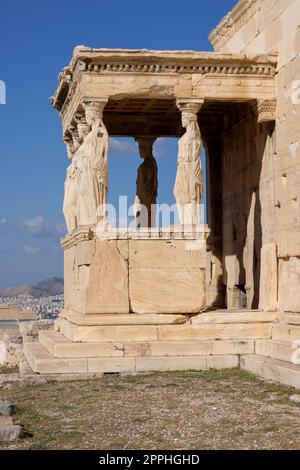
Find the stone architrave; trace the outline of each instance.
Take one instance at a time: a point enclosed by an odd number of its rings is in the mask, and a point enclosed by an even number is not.
[[[153,145],[156,138],[149,136],[140,136],[136,138],[139,145],[139,149],[140,157],[145,161],[138,167],[136,186],[135,212],[137,227],[151,227],[155,226],[155,211],[158,183],[157,175],[158,173],[157,163],[153,155]]]
[[[197,118],[197,114],[205,100],[199,100],[187,99],[185,100],[177,100],[177,105],[182,114],[182,126],[187,130],[179,140],[178,145],[178,153],[177,172],[174,189],[174,194],[176,201],[178,211],[179,219],[181,225],[201,225],[201,206],[203,191],[203,175],[201,165],[202,140]]]

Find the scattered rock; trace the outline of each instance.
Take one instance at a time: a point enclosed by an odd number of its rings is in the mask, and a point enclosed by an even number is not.
[[[23,350],[22,350],[18,352],[18,361],[19,371],[21,375],[32,375],[33,373],[33,372],[24,354]]]
[[[0,427],[9,425],[13,425],[13,421],[11,417],[7,416],[0,416]]]
[[[40,330],[46,330],[53,329],[54,325],[54,321],[52,320],[37,320],[39,321],[34,321],[22,322],[19,327],[19,330],[21,335],[23,339],[23,343],[30,342],[34,342],[38,341],[38,335]]]
[[[292,402],[300,404],[300,395],[294,395],[290,396],[289,400]]]
[[[12,441],[22,437],[24,433],[23,434],[23,430],[22,426],[10,424],[11,425],[8,425],[0,426],[0,440],[8,441]]]
[[[10,416],[14,414],[16,411],[16,406],[7,401],[3,400],[0,400],[0,415],[6,416]]]
[[[5,365],[9,367],[16,367],[18,364],[18,356],[17,358],[18,353],[22,348],[22,337],[17,328],[16,330],[11,330],[4,333],[0,342],[0,362]]]

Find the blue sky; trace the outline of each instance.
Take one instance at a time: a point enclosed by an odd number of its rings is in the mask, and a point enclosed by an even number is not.
[[[21,0],[2,0],[0,8],[0,79],[6,83],[6,104],[0,106],[0,288],[21,283],[32,283],[49,276],[61,276],[63,271],[63,260],[59,240],[65,232],[64,222],[61,211],[65,173],[68,162],[61,136],[61,125],[58,113],[51,108],[49,98],[56,88],[58,72],[69,63],[73,49],[77,45],[85,45],[90,47],[201,50],[212,50],[207,38],[211,31],[236,2],[232,0],[215,0],[211,2],[196,0],[144,0],[92,0],[84,2],[76,0]],[[135,142],[122,140],[112,143],[110,154],[110,190],[109,201],[115,203],[119,194],[128,194],[133,200],[135,189],[136,169],[140,163]],[[173,202],[172,192],[176,167],[176,140],[167,139],[157,142],[155,149],[159,170],[159,202]]]

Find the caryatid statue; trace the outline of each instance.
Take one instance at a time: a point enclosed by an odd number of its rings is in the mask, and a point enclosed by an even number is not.
[[[64,141],[67,147],[67,151],[68,157],[71,161],[71,163],[67,169],[67,173],[65,183],[65,187],[63,207],[63,211],[68,231],[71,232],[77,228],[78,222],[77,190],[77,183],[76,179],[78,175],[78,167],[76,155],[76,145],[77,143],[75,139],[73,139],[71,131],[64,137]]]
[[[92,226],[106,225],[106,210],[108,186],[108,156],[109,136],[106,128],[103,122],[103,111],[106,101],[94,102],[83,103],[86,123],[89,128],[88,134],[83,138],[83,142],[79,150],[79,158],[78,201],[79,225]]]
[[[178,100],[177,105],[182,114],[182,126],[187,130],[179,140],[178,145],[178,153],[177,172],[174,190],[174,194],[176,201],[180,224],[183,225],[196,225],[202,223],[201,206],[203,191],[203,175],[201,165],[202,140],[198,123],[197,114],[203,104],[203,100],[185,100]]]
[[[153,155],[153,144],[157,137],[147,136],[140,136],[135,138],[138,143],[140,156],[144,161],[138,168],[136,185],[135,212],[137,227],[151,227],[155,226],[155,211],[158,183],[158,170],[156,161]]]

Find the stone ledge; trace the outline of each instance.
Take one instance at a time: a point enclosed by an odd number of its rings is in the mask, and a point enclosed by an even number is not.
[[[240,360],[240,365],[241,369],[252,373],[265,379],[284,384],[296,388],[300,388],[300,366],[287,363],[287,362],[269,358],[257,355],[251,355],[249,356],[242,356]]]
[[[239,310],[235,312],[224,310],[225,311],[211,312],[205,312],[191,319],[191,324],[197,325],[200,324],[231,324],[264,323],[272,323],[278,321],[278,312],[268,312],[256,311],[258,312],[250,311],[244,312]]]
[[[136,314],[132,313],[128,314],[83,314],[67,310],[65,310],[60,314],[60,319],[64,319],[78,326],[93,326],[132,325],[147,325],[170,324],[178,324],[185,323],[190,317],[189,315],[171,314]]]
[[[43,374],[67,374],[90,373],[116,373],[125,372],[129,373],[142,372],[148,372],[162,370],[206,370],[212,368],[216,369],[233,368],[239,367],[239,355],[192,356],[179,357],[177,356],[137,357],[90,357],[78,359],[79,358],[57,358],[53,356],[39,343],[27,343],[24,348],[25,353],[30,365],[35,372]]]
[[[271,339],[272,323],[226,324],[205,324],[195,325],[187,324],[179,325],[175,324],[171,325],[122,325],[100,326],[80,326],[72,324],[66,320],[62,320],[60,332],[70,340],[76,342],[96,343],[100,341],[131,342],[167,341],[172,340],[180,341],[191,340],[222,340],[267,339]]]
[[[274,359],[281,360],[292,364],[292,357],[296,350],[293,347],[292,343],[287,341],[273,340],[257,340],[255,343],[255,353],[258,355],[268,357]]]

